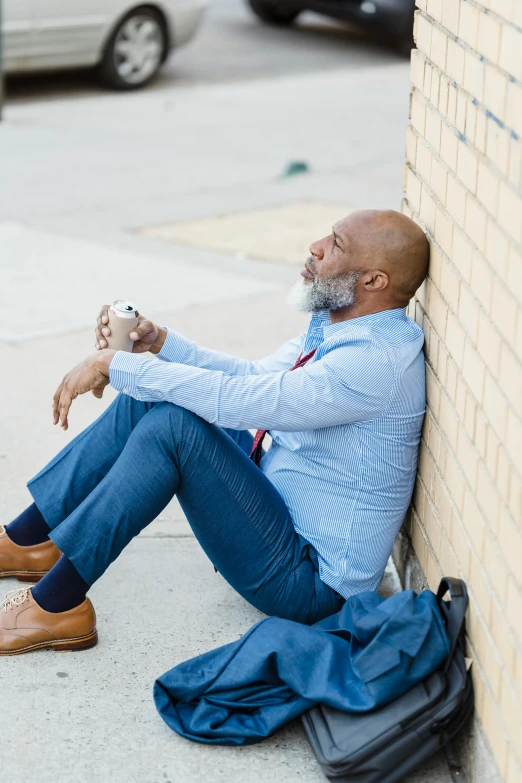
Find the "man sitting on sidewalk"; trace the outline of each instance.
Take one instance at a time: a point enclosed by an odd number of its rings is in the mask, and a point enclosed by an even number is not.
[[[133,334],[133,354],[106,349],[106,309],[102,310],[96,333],[98,350],[65,376],[54,398],[54,421],[66,429],[72,399],[91,390],[99,398],[107,384],[122,392],[107,410],[58,454],[28,485],[35,503],[0,532],[0,574],[39,584],[10,593],[0,608],[0,655],[11,655],[42,648],[83,649],[97,641],[94,609],[85,594],[135,535],[156,518],[175,494],[200,544],[219,572],[246,600],[265,613],[310,624],[339,610],[344,599],[358,592],[377,589],[412,494],[425,401],[423,331],[405,314],[405,307],[427,274],[429,247],[424,233],[412,220],[394,211],[357,211],[334,226],[330,235],[310,245],[311,254],[290,297],[300,309],[312,313],[309,329],[264,360],[250,361],[202,348],[173,331],[160,328],[143,317]],[[273,443],[265,454],[261,443],[264,431],[270,431]],[[254,440],[250,428],[261,428]]]

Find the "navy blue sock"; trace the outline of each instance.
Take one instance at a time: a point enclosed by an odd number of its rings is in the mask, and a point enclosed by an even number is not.
[[[48,540],[51,529],[47,524],[36,505],[33,503],[5,528],[8,536],[14,543],[20,546],[28,546],[42,543]]]
[[[38,605],[47,612],[57,613],[67,611],[74,608],[83,602],[90,587],[82,578],[72,563],[66,556],[62,555],[55,565],[32,589],[32,595]]]

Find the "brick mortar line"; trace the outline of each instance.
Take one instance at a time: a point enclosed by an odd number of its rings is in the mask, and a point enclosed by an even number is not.
[[[423,104],[437,115],[440,120],[453,134],[461,142],[473,153],[476,159],[484,164],[489,172],[493,174],[519,198],[522,198],[522,188],[517,188],[486,154],[482,152],[447,119],[429,99],[425,94],[412,84],[411,95],[416,94]],[[459,178],[457,173],[430,144],[425,135],[421,134],[410,120],[409,127],[411,127],[417,138],[422,140],[436,158],[453,177],[484,210],[488,215],[497,222],[497,217],[490,212],[487,207]],[[509,244],[517,248],[522,246],[510,236],[503,227],[499,225],[499,229]]]
[[[505,344],[518,364],[522,366],[522,360],[503,335],[476,295],[474,290],[464,277],[458,268],[436,240],[434,236],[427,226],[421,215],[418,214],[409,201],[405,192],[405,198],[413,213],[418,217],[436,248],[448,263],[488,321],[503,344]],[[406,164],[428,192],[442,212],[469,242],[480,256],[486,263],[493,276],[507,293],[512,296],[511,291],[505,282],[473,240],[453,217],[437,196],[429,184],[420,174],[413,164],[407,160]],[[457,313],[453,310],[431,276],[430,279],[448,306],[453,315],[457,317]],[[468,333],[463,326],[466,335],[482,357],[476,342]],[[522,307],[522,301],[516,297],[512,297],[517,303],[519,311]],[[522,421],[522,417],[516,416]]]
[[[499,701],[493,692],[488,678],[481,664],[477,649],[470,637],[466,632],[466,639],[469,650],[472,654],[471,656],[480,676],[485,688],[488,690],[496,709],[498,719],[502,726],[504,736],[518,761],[520,761],[509,732],[506,728],[507,724],[503,717],[499,707]],[[470,601],[473,602],[476,614],[484,629],[489,640],[493,641],[493,646],[501,669],[506,675],[508,682],[516,701],[519,702],[517,692],[498,652],[492,636],[487,625],[484,620],[474,596],[470,593]],[[439,568],[440,573],[444,575],[434,551],[421,518],[413,506],[414,515],[422,536],[429,551],[432,555]]]
[[[522,84],[519,80],[500,66],[489,59],[471,46],[463,39],[453,33],[440,22],[431,16],[423,9],[417,8],[418,14],[434,27],[456,43],[465,51],[469,52],[482,62],[493,67],[499,72],[507,76],[508,80],[517,84]],[[496,15],[488,10],[487,15],[495,18],[502,23],[511,27],[518,32],[522,32],[521,28],[503,18]],[[476,9],[477,5],[470,0],[464,0]],[[417,47],[419,51],[427,57],[423,51]],[[414,43],[418,44],[416,38]],[[452,0],[456,2],[459,0]]]
[[[474,498],[481,513],[487,531],[492,534],[504,561],[504,555],[498,544],[498,537],[490,525],[488,517],[482,505],[479,501],[462,468],[458,456],[449,442],[445,432],[442,428],[440,423],[431,406],[427,403],[427,408],[430,412],[437,430],[447,449],[454,459],[464,482]],[[425,363],[433,372],[434,379],[440,391],[450,403],[458,421],[462,426],[470,442],[474,452],[478,455],[479,461],[484,465],[486,472],[495,487],[497,486],[478,450],[465,429],[464,423],[441,382],[431,362],[425,356]],[[422,439],[437,468],[437,472],[444,485],[448,490],[452,502],[452,506],[456,511],[460,520],[461,514],[457,507],[444,477],[439,469],[434,456],[425,439]],[[501,503],[518,532],[518,526],[509,508],[499,492]],[[507,562],[505,562],[506,570],[514,579],[517,591],[522,595],[522,588],[518,582],[517,575],[513,573]],[[472,547],[479,561],[483,561]],[[426,316],[431,324],[430,319]],[[518,534],[522,535],[519,530]]]
[[[486,154],[481,151],[478,147],[442,114],[436,105],[432,103],[429,97],[412,82],[410,96],[416,94],[425,106],[434,112],[459,141],[465,144],[468,149],[473,152],[476,158],[486,164],[489,171],[496,174],[501,181],[514,192],[516,196],[522,197],[522,188],[515,186]],[[474,105],[489,119],[494,117],[490,111],[464,88],[449,80],[451,85],[464,94],[469,101],[475,101]],[[521,139],[514,130],[503,124],[501,127],[508,132],[513,139],[522,143]],[[457,176],[457,172],[453,172],[447,162],[440,158],[439,154],[434,149],[434,152],[447,169]],[[420,135],[414,126],[410,122],[418,137],[423,139],[429,148],[433,149],[425,137]],[[513,244],[514,240],[500,226],[499,228]],[[487,210],[478,197],[466,188],[471,195]],[[436,65],[426,60],[434,69],[438,70],[440,75],[444,75]]]
[[[457,563],[459,564],[459,577],[465,579],[466,576],[462,570],[460,562],[451,540],[446,533],[447,527],[441,520],[438,510],[422,476],[418,472],[417,479],[423,488],[426,496],[429,501],[442,534],[449,545]],[[460,515],[456,507],[448,486],[439,468],[434,456],[425,439],[423,439],[423,443],[424,447],[431,457],[438,476],[441,481],[448,491],[451,506],[456,515],[459,519],[459,523],[461,530],[464,534],[467,546],[477,555],[478,563],[482,563],[476,552],[474,545],[460,519]],[[427,541],[429,541],[429,537],[422,518],[413,501],[412,506],[415,510],[416,514],[419,519]],[[430,542],[430,548],[437,563],[441,564]],[[489,584],[490,581],[486,573],[486,578]]]
[[[425,94],[423,90],[410,81],[411,85],[410,95],[417,94],[426,107],[432,110],[449,129],[453,131],[454,135],[476,154],[476,157],[486,164],[489,170],[495,174],[518,195],[522,194],[522,188],[517,186],[501,171],[487,154],[479,149],[471,139],[465,135],[441,112],[436,104],[432,103],[431,98]],[[468,101],[472,102],[476,109],[485,116],[486,120],[490,119],[503,130],[507,132],[511,139],[522,143],[522,139],[516,131],[498,118],[481,102],[461,85],[451,79],[434,63],[422,52],[417,50],[426,63],[442,77],[448,81],[449,86],[454,88],[463,95]],[[445,162],[446,167],[450,170],[449,165]]]
[[[505,674],[510,689],[515,700],[519,705],[519,700],[516,687],[502,660],[493,636],[480,610],[478,602],[474,595],[470,584],[470,600],[474,605],[475,612],[490,645],[493,649],[501,672]],[[481,663],[477,648],[467,632],[466,637],[469,647],[472,652],[472,657],[478,668],[483,682],[498,709],[499,701],[494,694],[489,680]],[[438,567],[439,573],[444,576],[440,563],[433,548],[425,527],[417,509],[413,506],[414,517],[428,550]],[[513,745],[509,730],[504,729],[505,737],[512,748],[518,761],[518,756]],[[509,640],[515,642],[515,651],[519,650],[517,642],[512,635],[511,629],[508,624],[507,631]],[[449,540],[441,527],[441,533],[453,551],[457,562],[460,562]],[[504,727],[508,726],[499,709],[498,716]],[[460,570],[461,579],[464,575]]]
[[[432,371],[435,379],[439,388],[443,393],[455,414],[459,424],[461,425],[479,461],[484,467],[487,475],[497,491],[501,505],[506,511],[516,528],[518,529],[518,525],[515,518],[501,493],[498,490],[496,479],[492,475],[485,460],[479,451],[474,441],[469,435],[467,428],[463,419],[462,419],[448,393],[445,386],[440,379],[436,369],[425,354],[425,361],[427,365]],[[498,440],[502,442],[495,428],[484,410],[482,405],[477,399],[473,391],[455,363],[452,356],[447,349],[445,341],[441,337],[435,328],[432,320],[420,301],[416,298],[415,300],[419,305],[429,325],[439,340],[448,359],[451,360],[456,369],[456,373],[466,387],[467,392],[472,398],[477,407],[481,410],[487,425],[491,428]],[[508,452],[510,465],[518,477],[522,479],[522,475],[519,473],[517,465],[510,452]],[[482,506],[479,502],[478,505],[487,521],[487,517]],[[440,293],[439,289],[430,277],[430,282],[436,289]],[[451,450],[453,456],[457,457],[452,448]],[[451,308],[447,305],[448,309],[452,312]],[[476,496],[474,490],[472,495]],[[432,412],[434,420],[436,419]],[[488,524],[488,529],[491,529]]]
[[[461,516],[445,479],[440,469],[433,452],[430,448],[425,438],[422,439],[424,447],[432,458],[433,465],[440,480],[443,485],[447,489],[451,507],[459,521],[459,525],[469,547],[477,557],[480,564],[482,562],[466,529],[461,519]],[[443,523],[430,491],[427,487],[422,475],[418,471],[417,478],[424,489],[426,495],[429,499],[432,506],[435,512],[435,516],[441,529],[445,533],[446,527]],[[447,442],[435,416],[432,411],[432,417],[440,436],[447,446]],[[450,544],[456,560],[460,563],[459,559],[450,539],[445,535],[446,540]],[[506,562],[506,567],[509,572],[509,568]],[[438,561],[434,551],[435,559]],[[495,542],[498,544],[495,536]],[[488,582],[490,581],[486,574]],[[418,516],[422,519],[417,511]],[[500,605],[500,597],[498,599]]]
[[[506,346],[519,365],[521,363],[517,355],[499,331],[489,315],[484,309],[472,290],[462,277],[460,272],[442,249],[411,204],[406,195],[405,200],[412,212],[422,223],[431,241],[442,255],[456,272],[471,294],[490,324],[501,339],[502,344]],[[522,419],[514,409],[511,402],[506,396],[499,384],[495,375],[491,372],[475,342],[469,335],[457,314],[448,302],[434,279],[428,273],[428,279],[441,297],[448,311],[454,316],[461,326],[465,335],[477,352],[507,405],[517,420],[522,424]],[[435,328],[426,310],[416,296],[414,301],[418,302],[444,349],[446,354],[452,361],[457,371],[458,376],[462,379],[477,406],[483,413],[487,423],[492,429],[498,440],[503,441],[484,410],[482,403],[480,403],[456,364],[453,357],[447,348],[446,342]],[[519,471],[515,461],[509,451],[510,461],[518,476],[522,479],[522,475]]]
[[[437,331],[429,314],[418,298],[415,298],[423,312],[424,317],[428,320],[430,326],[433,330],[443,347],[447,357],[453,364],[456,370],[457,375],[461,378],[468,392],[477,406],[482,412],[486,420],[488,426],[490,426],[499,441],[502,442],[501,438],[484,410],[482,403],[478,400],[469,384],[456,364],[454,359],[447,347],[446,342]],[[436,284],[430,276],[429,278],[430,282],[439,293],[443,299],[447,307],[449,312],[454,312],[444,298]],[[514,468],[519,478],[522,480],[522,475],[519,471],[515,461],[509,451],[510,457],[510,462]],[[452,408],[456,410],[455,406],[446,390],[445,386],[443,386],[446,394],[451,403]],[[434,374],[439,377],[435,369],[427,359],[426,360],[431,368],[432,367]],[[457,413],[459,420],[463,425],[466,432],[467,432],[464,422]],[[498,388],[500,389],[496,378],[490,373]],[[511,410],[511,404],[504,395],[503,395]],[[520,417],[514,412],[515,417],[520,421]],[[488,471],[490,477],[494,483],[495,480]],[[479,458],[483,461],[478,450]]]
[[[474,0],[464,0],[469,3],[469,5],[474,7],[480,12],[492,18],[501,23],[505,23],[516,30],[522,33],[522,28],[517,25],[513,22],[501,16],[496,12],[489,9]]]
[[[456,373],[462,381],[477,407],[483,414],[487,424],[493,431],[498,440],[502,443],[503,441],[484,409],[483,404],[478,400],[469,384],[456,364],[454,359],[447,347],[446,341],[441,337],[434,325],[427,311],[418,298],[414,298],[419,305],[443,348],[447,358],[451,361],[455,369]],[[514,412],[511,404],[502,391],[497,378],[489,370],[485,364],[485,367],[495,383],[496,387],[500,392],[516,419],[520,421],[518,414]],[[506,449],[510,463],[518,478],[522,481],[522,474],[519,469],[516,461],[509,450]],[[429,281],[438,292],[443,300],[449,312],[454,313],[450,306],[445,300],[436,284],[430,276]],[[495,485],[495,479],[488,470],[488,474]],[[451,402],[452,408],[456,410],[454,403]],[[464,424],[463,420],[459,416],[459,420]],[[466,433],[468,429],[464,426]],[[434,373],[438,376],[434,368]],[[481,456],[481,461],[485,463]]]
[[[458,520],[460,531],[464,536],[469,549],[475,554],[480,565],[482,568],[482,562],[461,518],[447,483],[440,469],[433,453],[425,439],[423,439],[424,447],[431,457],[434,468],[441,482],[446,489],[450,500],[450,504]],[[433,510],[442,534],[449,545],[460,568],[460,562],[451,540],[446,533],[447,527],[442,522],[432,495],[420,473],[418,473],[417,479],[421,484]],[[485,577],[489,587],[489,592],[503,617],[503,609],[502,602],[492,583],[486,570],[483,568]],[[516,651],[522,656],[522,647],[512,632],[509,623],[505,621],[509,630],[510,638]],[[447,443],[436,417],[432,416],[441,437]],[[413,502],[412,506],[422,523],[423,530],[427,533],[422,519]],[[499,553],[503,559],[503,554],[498,544],[497,537],[493,537]],[[430,542],[430,548],[436,561],[440,564],[439,560]],[[484,621],[484,627],[488,627],[480,610],[479,613]],[[507,564],[505,563],[507,572],[511,573]],[[466,577],[461,569],[461,577]],[[511,683],[511,679],[506,669],[506,673]],[[495,641],[492,635],[491,640]]]
[[[498,699],[493,692],[490,683],[480,662],[477,649],[466,632],[466,638],[474,665],[476,665],[480,677],[484,686],[489,693],[496,713],[497,721],[501,726],[504,738],[516,759],[519,764],[522,762],[522,757],[519,756],[516,747],[516,737],[512,738],[508,728],[508,722],[503,716],[500,707],[500,695]],[[510,687],[512,690],[516,700],[518,702],[516,690],[512,685],[508,674],[507,675]],[[470,600],[477,606],[475,599],[470,594]],[[501,666],[504,672],[506,671],[501,661]],[[484,735],[489,739],[487,734],[483,728]],[[487,634],[489,635],[489,631],[486,627]],[[482,724],[482,719],[478,716]]]
[[[487,167],[488,171],[496,175],[501,182],[514,192],[517,197],[522,197],[522,188],[515,185],[496,165],[494,161],[483,152],[447,118],[421,89],[411,82],[412,86],[410,96],[417,95],[426,108],[432,111],[448,129],[452,131],[454,136],[460,141]],[[471,101],[477,110],[484,114],[487,120],[492,119],[497,125],[498,123],[493,114],[463,87],[448,79],[450,86],[454,86],[457,91],[463,93],[467,100]],[[420,134],[410,121],[411,126],[418,138],[421,138],[440,160],[444,165],[446,169],[454,174],[457,180],[457,173],[440,156],[427,141],[426,137]],[[521,139],[516,132],[508,126],[503,123],[500,127],[507,132],[512,140],[522,143]],[[509,242],[519,246],[500,225],[499,228]],[[467,189],[478,203],[487,211],[487,207],[482,203],[478,197]],[[434,69],[438,70],[440,75],[444,75],[437,66],[426,59],[426,63]]]
[[[466,632],[466,638],[474,665],[478,669],[478,673],[491,698],[498,722],[502,728],[504,738],[507,742],[508,746],[519,765],[522,763],[522,757],[519,756],[516,747],[516,739],[511,736],[506,728],[507,724],[500,710],[500,702],[494,694],[492,690],[488,679],[478,657],[476,648],[469,636]],[[482,733],[489,747],[490,753],[496,763],[496,758],[490,746],[488,734],[486,733],[483,721],[477,710],[475,710],[475,715],[479,720],[482,727]],[[516,689],[514,692],[516,698]]]
[[[463,419],[462,419],[445,386],[440,379],[436,369],[425,354],[425,362],[432,371],[438,385],[443,392],[445,397],[448,401],[468,439],[472,446],[473,450],[478,457],[480,463],[484,466],[486,473],[493,485],[497,490],[501,505],[506,511],[516,528],[518,529],[518,525],[515,517],[508,506],[498,488],[496,480],[492,475],[485,460],[479,451],[474,441],[469,435],[467,428]],[[473,391],[466,380],[458,369],[451,355],[447,349],[445,342],[440,336],[435,328],[432,320],[420,301],[416,299],[423,313],[430,326],[442,345],[448,359],[452,361],[456,369],[456,373],[466,387],[467,392],[472,398],[476,405],[481,411],[487,424],[491,428],[498,440],[502,443],[502,439],[499,436],[483,408],[482,404],[478,401]],[[509,459],[511,467],[520,479],[522,478],[517,465],[511,454],[506,449]],[[478,504],[483,513],[485,513],[481,504]],[[457,457],[453,449],[452,454]],[[436,289],[436,284],[432,283]]]
[[[421,216],[416,211],[404,192],[405,199],[412,212],[422,224],[431,241],[436,247],[438,251],[448,263],[468,292],[493,329],[503,345],[508,349],[512,357],[518,365],[522,366],[522,360],[501,332],[476,295],[473,289],[451,259],[439,244]],[[475,250],[487,264],[494,277],[508,294],[512,296],[511,292],[496,270],[492,267],[487,258],[477,246],[473,240],[454,219],[451,214],[441,202],[428,183],[422,177],[414,166],[407,159],[406,164],[414,174],[426,188],[429,194],[443,213],[459,231],[471,244]],[[486,364],[476,342],[469,334],[450,304],[433,278],[429,276],[430,281],[441,296],[449,310],[460,323],[466,336],[477,351],[482,360]],[[522,302],[514,296],[519,312],[519,317],[522,317]],[[512,403],[501,390],[502,395],[512,410]],[[522,417],[514,411],[514,415],[522,423]]]
[[[461,225],[456,222],[449,210],[444,206],[430,184],[425,180],[412,162],[406,159],[406,165],[420,182],[425,187],[435,203],[441,210],[446,218],[450,221],[469,242],[475,250],[487,264],[491,272],[508,294],[512,294],[502,278],[490,263],[488,259]],[[450,264],[473,297],[497,333],[502,338],[502,342],[507,342],[489,315],[462,274],[437,241],[421,216],[414,208],[408,198],[406,191],[402,194],[409,206],[429,234],[431,240],[438,250]],[[458,183],[466,190],[468,194],[473,196],[463,183],[455,176]],[[443,162],[428,144],[427,146],[441,162]],[[518,363],[522,363],[516,353],[512,352]],[[522,301],[514,297],[520,308]],[[411,126],[418,138],[422,138],[415,129]],[[513,244],[518,249],[519,245]]]
[[[493,692],[491,684],[481,663],[481,660],[476,646],[468,633],[466,633],[466,641],[472,657],[484,685],[487,689],[495,705],[498,714],[498,718],[503,728],[505,738],[512,749],[518,762],[519,759],[515,747],[507,726],[508,725],[499,708],[499,701]],[[493,642],[493,648],[500,669],[505,675],[512,693],[517,704],[519,703],[516,688],[506,668],[498,651],[493,637],[487,625],[484,620],[479,608],[478,603],[473,594],[470,591],[470,602],[473,603],[476,614],[489,642]],[[413,508],[415,522],[420,530],[428,551],[433,555],[433,559],[437,563],[439,572],[443,577],[444,575],[439,562],[435,554],[421,518],[416,509]]]
[[[464,228],[457,223],[452,215],[442,203],[430,185],[421,175],[414,165],[407,159],[406,164],[414,174],[426,188],[436,204],[444,214],[459,231],[470,243],[476,251],[486,263],[492,274],[509,295],[512,296],[511,292],[506,283],[489,261],[487,257],[480,249],[473,240],[466,232]],[[475,300],[482,311],[503,342],[507,344],[518,363],[522,364],[521,360],[506,341],[474,292],[472,288],[452,260],[438,243],[420,215],[413,209],[413,205],[408,201],[409,205],[422,223],[426,230],[439,251],[449,263]],[[516,300],[518,307],[522,307],[522,300],[516,297],[512,297]],[[456,177],[454,178],[466,189],[464,184]],[[519,245],[513,244],[518,249]],[[407,193],[404,193],[407,201]],[[470,191],[467,191],[471,196]]]
[[[464,2],[468,2],[470,6],[474,6],[477,10],[485,15],[490,16],[500,23],[504,23],[513,28],[519,32],[522,32],[522,28],[517,25],[508,19],[499,15],[498,13],[487,8],[475,0],[464,0]],[[439,25],[441,29],[448,32],[448,35],[455,40],[464,40],[459,38],[459,36],[445,28],[442,23],[438,22],[435,18],[430,16],[428,12],[416,5],[416,10],[418,10],[421,15]]]
[[[421,530],[423,536],[428,547],[437,563],[439,562],[432,545],[421,517],[413,501],[412,502],[411,507],[414,513],[418,520],[418,524]],[[417,473],[417,479],[425,486],[419,473]],[[428,447],[424,441],[425,448],[432,454]],[[463,571],[460,571],[460,576],[464,577]],[[427,577],[425,574],[426,578],[426,585],[427,583]]]
[[[522,246],[507,233],[503,227],[498,224],[497,216],[493,215],[478,197],[459,179],[458,175],[431,145],[424,134],[423,136],[410,120],[409,125],[417,140],[419,140],[428,148],[432,155],[446,170],[465,191],[467,196],[473,199],[495,223],[503,237],[510,247],[521,250]],[[458,140],[463,142],[470,151],[474,153],[476,158],[487,164],[487,170],[494,174],[522,200],[522,189],[517,189],[486,155],[480,152],[474,144],[469,144],[463,140],[462,135],[456,127],[452,125],[426,97],[413,84],[411,94],[417,94],[425,105],[432,108],[441,120],[453,133]],[[451,214],[442,203],[427,181],[421,176],[413,162],[406,158],[406,163],[427,188],[435,201],[449,218],[470,241],[487,263],[501,284],[508,290],[505,283],[472,238],[467,235],[462,227],[456,222]],[[522,305],[522,299],[516,299]]]

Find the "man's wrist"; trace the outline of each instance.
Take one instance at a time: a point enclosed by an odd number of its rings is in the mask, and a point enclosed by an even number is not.
[[[154,354],[158,354],[162,349],[168,334],[168,330],[162,327],[158,327],[158,338],[155,342],[150,348],[150,352]]]
[[[103,349],[96,354],[96,360],[101,372],[107,377],[109,377],[109,368],[111,363],[113,359],[116,354],[116,351],[111,349]]]

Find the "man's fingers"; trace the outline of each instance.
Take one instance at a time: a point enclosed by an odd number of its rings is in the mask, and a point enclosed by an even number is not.
[[[63,380],[54,395],[53,400],[53,424],[56,425],[59,419],[59,404],[62,390],[63,386]]]
[[[59,422],[61,427],[65,430],[68,428],[68,415],[73,398],[71,394],[64,388],[60,397],[59,406]]]
[[[98,349],[107,347],[108,345],[106,338],[110,336],[111,332],[110,328],[106,326],[102,327],[98,326],[95,329],[95,347]]]
[[[130,333],[130,337],[134,342],[142,338],[146,335],[152,332],[154,327],[151,321],[144,320]]]
[[[98,319],[98,323],[102,323],[104,324],[108,323],[108,311],[110,306],[108,304],[104,304],[100,310],[100,314]]]
[[[108,313],[109,305],[103,305],[97,318],[95,330],[95,346],[97,350],[108,347],[108,343],[105,338],[109,337],[111,333],[111,329],[107,326],[108,322]]]
[[[142,320],[138,325],[133,331],[132,334],[136,334],[141,337],[150,332],[152,328],[152,323],[148,320]]]

